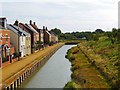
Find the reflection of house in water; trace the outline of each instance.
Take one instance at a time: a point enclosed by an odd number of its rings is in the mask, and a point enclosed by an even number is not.
[[[10,29],[9,31],[6,27],[6,22],[7,22],[6,18],[0,18],[0,50],[2,61],[2,63],[9,61],[9,63],[12,63],[12,57],[14,53],[14,47],[11,45],[10,40]]]

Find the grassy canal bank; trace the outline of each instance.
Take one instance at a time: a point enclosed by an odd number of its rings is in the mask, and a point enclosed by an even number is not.
[[[71,76],[72,80],[65,85],[65,88],[99,88],[118,88],[119,86],[118,68],[119,67],[118,56],[118,46],[120,45],[115,44],[111,44],[111,43],[106,37],[102,37],[98,40],[100,41],[84,41],[80,43],[80,44],[75,47],[71,48],[67,53],[66,58],[68,58],[71,63],[71,68],[72,74]]]
[[[72,88],[108,88],[110,87],[107,83],[106,81],[100,74],[96,69],[88,60],[86,57],[78,47],[73,47],[73,48],[69,50],[66,57],[69,59],[72,65],[71,70],[73,72],[71,76],[72,80],[72,81],[67,83],[65,87]]]

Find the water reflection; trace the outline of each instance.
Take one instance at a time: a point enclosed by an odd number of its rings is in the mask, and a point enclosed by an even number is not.
[[[42,68],[34,73],[31,77],[25,80],[21,86],[21,88],[63,88],[65,84],[69,81],[70,81],[71,77],[70,78],[71,73],[70,69],[71,65],[70,63],[65,57],[67,50],[76,45],[64,45],[63,47],[58,50]]]

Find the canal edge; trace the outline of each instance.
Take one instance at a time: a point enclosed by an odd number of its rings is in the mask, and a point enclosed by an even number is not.
[[[38,68],[44,65],[54,53],[64,45],[64,43],[62,44],[60,44],[57,46],[50,52],[42,58],[43,59],[37,60],[40,58],[36,58],[36,60],[29,64],[24,68],[20,70],[20,71],[9,78],[2,83],[2,89],[4,89],[7,90],[5,89],[9,90],[11,88],[14,90],[15,89],[22,84],[23,81],[27,78],[34,72],[38,69],[36,68]]]

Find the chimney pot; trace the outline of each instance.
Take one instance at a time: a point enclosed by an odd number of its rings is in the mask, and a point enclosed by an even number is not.
[[[30,26],[32,24],[32,20],[30,20]]]
[[[18,26],[19,23],[17,19],[14,24],[14,25]]]
[[[45,26],[43,26],[43,30],[45,30]]]
[[[33,24],[35,25],[35,21]]]
[[[6,18],[0,18],[2,21],[2,23],[0,23],[1,26],[5,28],[6,28],[7,20]]]
[[[49,30],[47,28],[46,26],[46,30]]]

